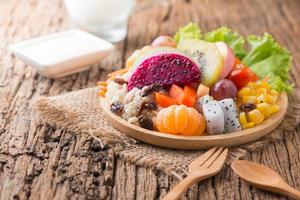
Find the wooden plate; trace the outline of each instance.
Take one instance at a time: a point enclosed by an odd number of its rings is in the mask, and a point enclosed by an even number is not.
[[[267,119],[261,124],[249,129],[231,133],[216,135],[194,136],[185,136],[173,135],[159,132],[155,131],[151,131],[129,123],[127,121],[111,112],[110,110],[110,106],[107,100],[103,97],[100,99],[101,105],[106,115],[108,120],[113,124],[113,126],[129,136],[147,143],[167,148],[182,149],[190,150],[195,149],[208,149],[212,147],[217,146],[231,147],[236,146],[255,141],[269,133],[277,127],[280,123],[284,117],[287,110],[288,102],[287,95],[284,93],[279,96],[278,105],[280,106],[281,110],[273,115]]]

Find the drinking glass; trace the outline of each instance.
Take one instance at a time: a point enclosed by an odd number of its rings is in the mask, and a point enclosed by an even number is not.
[[[82,29],[109,41],[113,42],[117,42],[122,40],[126,37],[127,29],[128,19],[132,10],[134,6],[134,0],[65,0],[65,5],[70,17],[71,21],[73,27]]]

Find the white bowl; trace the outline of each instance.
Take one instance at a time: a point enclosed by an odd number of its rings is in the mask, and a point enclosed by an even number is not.
[[[57,78],[81,71],[88,69],[90,64],[99,61],[113,51],[114,47],[111,43],[81,30],[71,30],[57,33],[17,43],[10,46],[11,52],[22,60],[27,64],[35,68],[42,75],[52,78]]]

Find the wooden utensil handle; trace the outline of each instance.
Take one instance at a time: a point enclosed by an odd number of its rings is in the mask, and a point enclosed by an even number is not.
[[[172,189],[162,200],[176,200],[180,198],[185,192],[188,188],[196,182],[195,178],[191,176],[188,176],[185,178]]]
[[[300,191],[295,189],[288,185],[289,186],[287,186],[283,188],[285,190],[281,193],[283,193],[288,196],[294,199],[300,200]]]

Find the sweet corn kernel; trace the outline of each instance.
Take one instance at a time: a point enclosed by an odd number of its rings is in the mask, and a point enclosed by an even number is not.
[[[256,96],[243,96],[242,98],[242,102],[245,103],[250,103],[255,104],[256,102]]]
[[[244,125],[246,125],[248,122],[247,121],[245,112],[241,112],[239,115],[239,119],[241,124]]]
[[[257,87],[256,92],[258,95],[263,94],[267,94],[267,89],[265,88],[258,88]]]
[[[263,81],[260,83],[260,87],[265,88],[269,90],[271,88],[269,84],[265,81]]]
[[[270,95],[266,95],[266,102],[270,104],[275,104],[276,102],[276,98],[277,100],[276,96]]]
[[[279,96],[279,95],[278,91],[274,90],[272,90],[271,89],[270,94],[274,96]]]
[[[256,89],[256,83],[254,82],[250,82],[246,85],[249,87],[251,88],[249,89]]]
[[[260,103],[256,105],[257,110],[259,110],[264,116],[264,118],[268,118],[271,114],[271,105],[267,103]]]
[[[254,123],[252,122],[250,122],[241,126],[243,127],[241,128],[245,129],[254,127]]]
[[[242,89],[238,91],[238,97],[243,98],[241,97],[246,96],[250,95],[251,91],[252,90],[248,87],[246,87],[242,88]]]
[[[257,109],[255,109],[253,110],[248,113],[248,118],[250,122],[252,122],[256,125],[262,123],[264,119],[264,115]]]
[[[265,103],[267,100],[266,95],[264,94],[262,94],[258,96],[256,100],[257,105],[258,104],[261,103]]]
[[[280,109],[280,107],[276,104],[270,106],[271,110],[271,114],[278,112]]]

